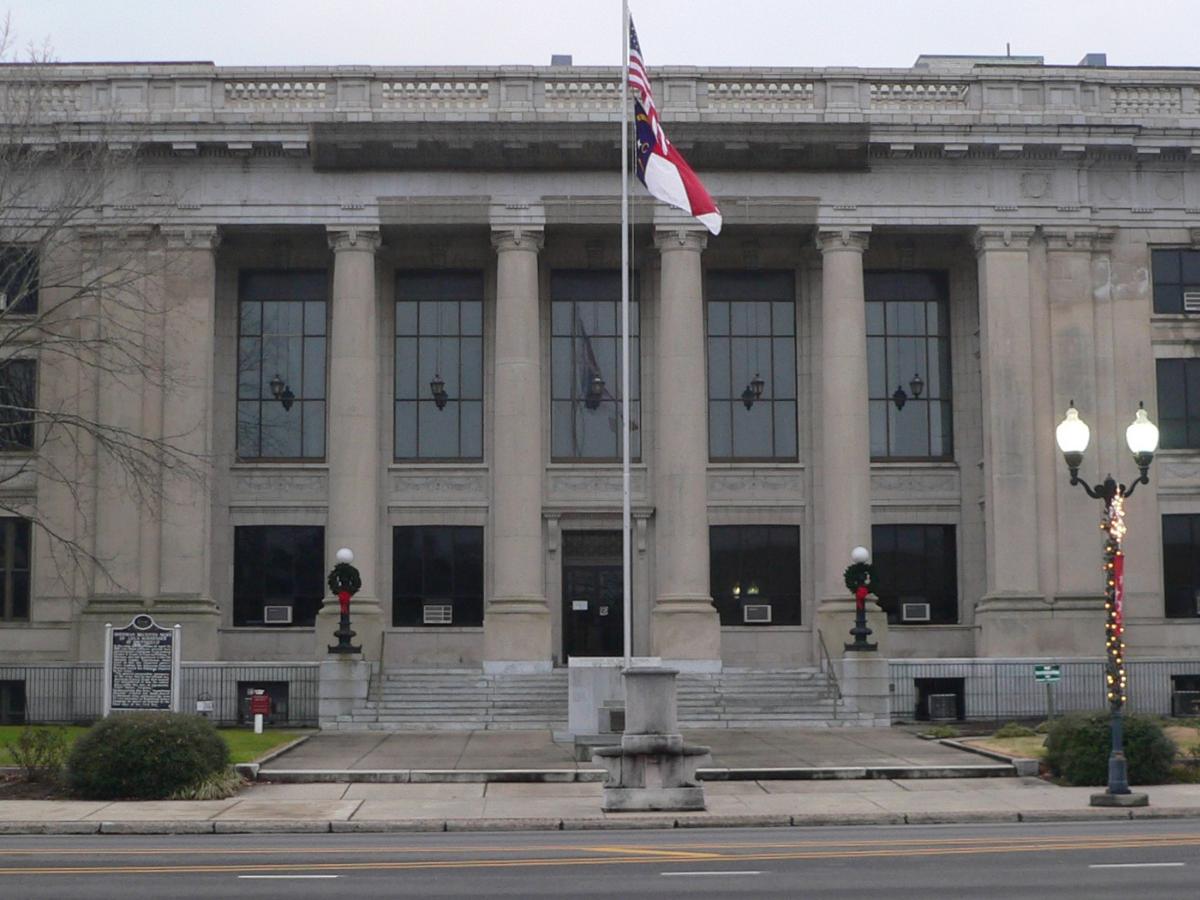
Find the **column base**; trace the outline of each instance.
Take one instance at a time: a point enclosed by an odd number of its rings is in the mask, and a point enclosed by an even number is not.
[[[1126,794],[1112,794],[1104,792],[1090,795],[1089,805],[1093,807],[1144,807],[1149,805],[1148,795],[1144,793],[1133,792]]]
[[[1103,649],[1103,599],[1099,596],[1064,595],[1048,598],[1039,594],[990,594],[982,598],[975,611],[975,621],[979,629],[977,655],[981,657],[1062,657],[1099,655]]]
[[[365,707],[369,692],[371,664],[360,657],[342,655],[323,660],[319,668],[318,707],[318,722],[321,729],[337,727],[339,717],[348,716]]]
[[[362,648],[361,659],[373,662],[380,662],[383,628],[383,612],[378,599],[356,595],[350,603],[350,628],[356,633],[352,643]],[[338,643],[335,633],[339,628],[340,610],[337,600],[327,600],[316,617],[314,654],[317,660],[323,661],[332,656],[345,655],[352,659],[360,658],[358,654],[330,654],[329,647]]]
[[[653,608],[651,616],[652,655],[663,659],[664,663],[683,671],[720,671],[721,637],[719,616],[709,596],[696,597],[659,597]],[[693,663],[703,664],[704,668],[695,669]],[[710,668],[715,661],[716,669]]]
[[[485,609],[484,626],[484,671],[492,673],[529,673],[550,671],[553,665],[550,609],[543,598],[506,598],[492,600]]]
[[[891,704],[889,669],[889,659],[876,653],[846,651],[840,660],[836,660],[834,664],[838,675],[838,681],[842,694],[857,712],[870,714],[876,723],[890,724]]]

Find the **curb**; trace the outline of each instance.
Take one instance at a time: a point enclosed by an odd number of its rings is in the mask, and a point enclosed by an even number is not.
[[[478,770],[384,769],[379,770],[273,769],[258,768],[253,775],[246,775],[253,780],[280,783],[596,783],[604,781],[605,773],[599,769],[482,769]],[[696,772],[701,781],[759,781],[866,780],[1011,777],[1022,773],[1012,762],[971,765],[838,767],[776,767],[702,768]]]
[[[305,734],[294,739],[267,752],[251,762],[234,764],[234,770],[244,778],[251,781],[256,780],[261,767],[285,753],[306,742],[313,735]]]
[[[0,835],[58,835],[103,834],[107,835],[351,833],[550,831],[728,828],[841,827],[849,826],[1032,823],[1057,823],[1119,820],[1200,818],[1200,807],[1135,808],[1131,809],[1103,809],[1006,811],[982,811],[790,815],[772,814],[765,815],[649,814],[627,819],[621,814],[605,817],[564,818],[552,817],[509,818],[441,818],[390,820],[171,820],[136,822],[90,821],[20,821],[0,822]]]
[[[963,742],[956,739],[940,739],[938,743],[957,749],[1007,763],[1013,766],[1016,776],[1038,776],[1040,772],[1040,760],[1026,757],[1016,757]]]

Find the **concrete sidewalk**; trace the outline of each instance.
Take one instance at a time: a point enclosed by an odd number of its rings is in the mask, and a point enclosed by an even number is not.
[[[523,780],[585,781],[598,779],[600,770],[592,761],[576,762],[573,745],[553,742],[550,731],[464,731],[460,732],[320,733],[261,766],[259,779],[297,781],[386,781],[485,780],[487,773],[509,776],[504,780],[519,780],[517,772],[528,776]],[[922,739],[903,729],[841,728],[837,729],[720,729],[684,731],[685,741],[711,747],[713,759],[706,778],[752,777],[773,769],[780,777],[805,777],[802,772],[825,777],[868,777],[868,768],[875,777],[919,777],[923,775],[1011,775],[1013,770],[977,754]]]
[[[170,802],[0,801],[0,833],[202,833],[610,829],[633,828],[910,824],[1200,817],[1200,785],[1174,785],[1147,788],[1152,805],[1133,809],[1097,809],[1087,806],[1092,788],[1059,788],[1036,778],[724,782],[706,785],[708,810],[694,813],[603,813],[599,783],[547,784],[265,784],[248,787],[236,798],[220,801]]]

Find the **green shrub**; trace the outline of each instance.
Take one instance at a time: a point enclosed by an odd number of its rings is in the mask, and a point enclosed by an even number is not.
[[[68,744],[65,732],[61,729],[26,727],[21,731],[16,740],[9,745],[8,749],[13,762],[20,768],[25,779],[32,782],[55,781],[60,775],[67,756]]]
[[[1049,733],[1052,723],[1050,720],[1045,720],[1034,726],[1033,731],[1036,734],[1044,735]]]
[[[173,793],[168,799],[175,800],[217,800],[224,799],[234,796],[246,783],[233,767],[226,767],[196,783]]]
[[[209,721],[198,716],[170,713],[135,713],[114,715],[98,723],[77,741],[69,757],[67,767],[68,785],[74,793],[89,799],[163,799],[196,785],[225,770],[229,764],[229,752],[226,744]]]
[[[994,732],[994,736],[998,738],[1009,738],[1033,736],[1037,733],[1033,729],[1020,724],[1016,722],[1008,722]]]
[[[959,733],[958,729],[952,725],[943,724],[933,726],[922,732],[922,736],[935,739],[946,739],[958,737]]]
[[[1066,715],[1052,724],[1046,743],[1046,761],[1052,772],[1070,784],[1099,786],[1107,783],[1109,754],[1111,749],[1110,716],[1106,713]],[[1176,749],[1157,720],[1142,716],[1124,716],[1124,749],[1128,764],[1128,777],[1131,784],[1158,784],[1169,780]]]

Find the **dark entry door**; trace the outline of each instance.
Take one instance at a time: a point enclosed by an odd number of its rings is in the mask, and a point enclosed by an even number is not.
[[[563,576],[563,661],[573,656],[620,656],[623,652],[623,582],[621,562],[621,532],[565,532],[564,537]]]

